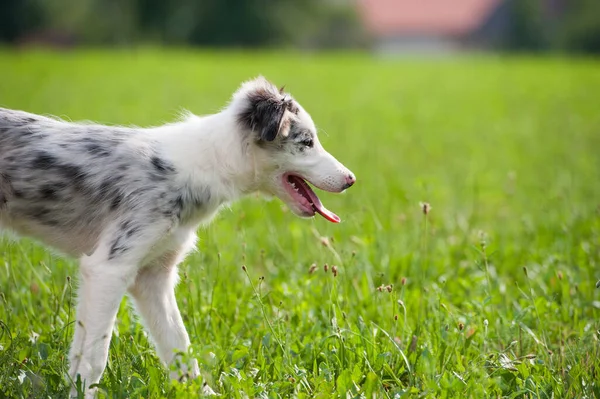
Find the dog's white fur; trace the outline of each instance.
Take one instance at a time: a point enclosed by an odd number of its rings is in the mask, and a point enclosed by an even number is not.
[[[76,327],[70,354],[70,376],[75,380],[80,376],[86,387],[98,382],[105,368],[112,329],[122,296],[129,293],[155,344],[160,358],[169,365],[177,352],[186,351],[190,342],[175,300],[174,289],[178,279],[177,265],[195,245],[197,228],[212,219],[220,207],[250,193],[259,191],[280,197],[299,216],[312,216],[315,212],[300,201],[284,180],[285,172],[299,175],[321,189],[333,192],[341,192],[355,181],[353,175],[320,145],[312,119],[298,103],[261,77],[242,85],[226,108],[217,114],[200,117],[190,115],[184,121],[155,128],[139,129],[68,123],[21,112],[4,110],[0,115],[0,156],[7,161],[0,161],[0,226],[38,239],[72,256],[80,257],[81,275]],[[96,210],[81,199],[104,180],[110,182],[111,168],[118,164],[123,166],[126,183],[116,187],[111,197],[118,211]],[[100,138],[104,135],[119,143],[122,153],[110,150],[111,164],[97,163],[80,152],[65,154],[60,153],[88,137]],[[35,177],[43,171],[61,185],[63,192],[45,192],[45,196],[35,197],[36,183]],[[261,131],[274,116],[261,107],[283,106],[283,115],[277,110],[277,137],[261,138]],[[75,209],[91,213],[90,223],[70,220],[60,207],[63,202]],[[62,181],[69,171],[86,176],[85,189],[70,188],[73,179]],[[172,376],[196,377],[199,372],[196,361]],[[182,187],[186,190],[159,209],[155,202]],[[39,135],[44,144],[16,135],[24,129]],[[109,196],[99,194],[94,206],[98,209],[108,209]],[[51,210],[44,213],[29,212],[39,203]],[[146,173],[165,173],[154,181],[146,181]],[[18,150],[25,154],[39,153],[24,161]],[[150,158],[156,168],[143,166]],[[52,202],[59,194],[64,196],[62,202]],[[97,155],[98,147],[85,147]],[[68,135],[72,129],[78,135]],[[55,220],[49,219],[56,212]]]

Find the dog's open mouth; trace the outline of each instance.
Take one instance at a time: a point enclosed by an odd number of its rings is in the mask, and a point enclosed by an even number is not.
[[[292,198],[303,211],[306,216],[314,216],[315,213],[318,213],[330,222],[338,223],[342,220],[334,213],[325,208],[316,194],[305,180],[298,176],[290,174],[283,175],[284,185],[286,189]]]

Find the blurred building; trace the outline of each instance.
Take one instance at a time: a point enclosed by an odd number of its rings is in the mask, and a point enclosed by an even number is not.
[[[358,12],[363,23],[373,42],[374,49],[381,52],[407,52],[434,53],[497,48],[502,47],[512,39],[510,36],[515,34],[515,25],[519,23],[515,18],[515,11],[520,5],[517,0],[358,0]],[[565,0],[535,0],[536,11],[544,21],[550,23],[563,13]]]

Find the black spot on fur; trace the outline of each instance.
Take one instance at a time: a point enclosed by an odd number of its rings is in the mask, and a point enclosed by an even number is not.
[[[36,206],[28,209],[27,212],[28,215],[39,222],[44,222],[42,221],[48,220],[48,216],[49,216],[51,212],[48,208],[41,206]]]
[[[14,192],[11,185],[9,176],[5,174],[0,172],[0,211],[8,201],[10,197],[14,195]]]
[[[55,166],[59,173],[65,178],[74,184],[75,188],[81,190],[86,177],[86,175],[81,168],[75,165],[67,164],[60,164]]]
[[[153,156],[151,159],[151,162],[153,166],[158,172],[165,173],[171,173],[175,171],[175,168],[164,160],[157,156]]]
[[[127,240],[140,231],[142,227],[134,223],[130,220],[126,220],[119,225],[119,234],[115,240],[111,243],[108,255],[108,259],[113,259],[118,256],[128,251],[130,248],[127,244],[129,240]]]
[[[212,191],[207,187],[205,187],[201,190],[195,190],[191,196],[191,206],[196,209],[200,208],[204,206],[210,202],[212,198]]]
[[[175,208],[182,209],[184,204],[183,197],[180,195],[176,197],[174,201]]]
[[[101,183],[98,190],[101,197],[106,197],[109,192],[111,188],[115,186],[116,181],[111,178],[108,178]]]
[[[41,152],[36,155],[31,164],[31,167],[35,169],[48,169],[56,165],[57,161],[56,157],[55,157],[50,154],[43,152]]]
[[[313,134],[307,129],[300,126],[296,123],[292,123],[289,134],[287,138],[288,140],[297,141],[301,141],[313,138]]]
[[[116,256],[125,252],[129,249],[127,247],[120,245],[120,241],[119,240],[115,240],[111,246],[108,259],[111,260],[115,258]]]
[[[112,243],[109,250],[109,255],[108,259],[111,260],[115,258],[117,256],[124,253],[129,250],[129,247],[125,244],[126,240],[124,236],[120,235],[112,242]]]
[[[39,193],[40,197],[44,200],[54,200],[58,199],[57,192],[56,188],[54,186],[50,185],[45,185],[40,188]]]
[[[46,218],[48,219],[44,219],[40,220],[40,223],[45,225],[54,227],[60,225],[60,222],[57,220],[50,218]]]
[[[110,155],[111,153],[108,149],[96,143],[85,144],[85,149],[91,154],[98,157],[106,157]]]
[[[129,238],[130,238],[140,230],[140,228],[138,227],[134,227],[130,229],[126,232],[126,237]]]
[[[159,182],[167,180],[167,176],[163,175],[165,174],[153,173],[148,173],[148,178],[153,182]]]
[[[177,195],[176,197],[170,200],[162,212],[165,217],[175,217],[180,220],[184,205],[183,195]]]
[[[129,220],[126,220],[120,224],[119,229],[123,231],[129,228],[129,226],[133,223]]]
[[[119,208],[121,204],[123,201],[123,196],[120,194],[118,192],[112,200],[110,206],[110,210],[113,211]]]

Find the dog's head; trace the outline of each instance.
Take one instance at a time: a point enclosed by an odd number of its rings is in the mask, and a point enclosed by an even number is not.
[[[312,218],[317,212],[328,220],[336,223],[340,221],[339,217],[325,208],[308,183],[328,192],[341,192],[353,185],[356,180],[352,172],[345,167],[323,148],[318,139],[316,128],[309,114],[290,96],[260,76],[259,78],[245,83],[235,94],[231,106],[236,114],[237,121],[249,141],[257,175],[259,190],[278,197],[288,205],[296,215]]]

